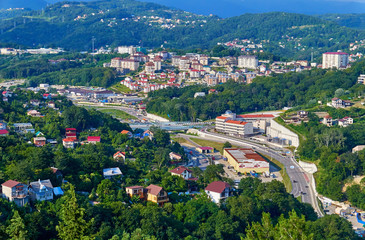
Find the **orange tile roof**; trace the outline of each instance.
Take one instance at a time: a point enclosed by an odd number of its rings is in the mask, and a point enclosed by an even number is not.
[[[233,120],[230,120],[226,121],[226,123],[237,124],[242,125],[246,125],[247,123],[248,122],[238,121]]]
[[[216,118],[219,119],[223,119],[224,120],[228,118],[229,117],[220,116]]]

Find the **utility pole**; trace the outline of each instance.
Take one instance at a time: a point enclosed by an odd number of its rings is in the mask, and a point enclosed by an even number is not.
[[[95,40],[96,40],[94,36],[93,35],[91,41],[92,39],[92,53],[94,53],[95,45]]]

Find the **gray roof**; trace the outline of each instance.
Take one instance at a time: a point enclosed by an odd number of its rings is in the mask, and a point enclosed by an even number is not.
[[[40,180],[33,182],[30,183],[30,187],[34,192],[39,193],[50,191],[52,192],[53,188],[53,186],[50,180],[48,179],[46,180]]]

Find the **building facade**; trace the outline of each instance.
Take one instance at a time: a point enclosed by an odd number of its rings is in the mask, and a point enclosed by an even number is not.
[[[323,54],[322,64],[322,68],[326,69],[335,67],[336,68],[346,68],[349,63],[349,54],[342,52],[327,52]]]
[[[243,68],[256,69],[258,66],[258,61],[257,56],[248,55],[238,56],[238,66],[239,68]]]
[[[230,165],[238,172],[243,173],[249,173],[254,171],[254,172],[258,173],[269,172],[270,163],[267,161],[257,153],[251,149],[247,149],[241,148],[242,149],[230,148],[225,148],[224,151],[223,156],[228,159],[227,160]]]

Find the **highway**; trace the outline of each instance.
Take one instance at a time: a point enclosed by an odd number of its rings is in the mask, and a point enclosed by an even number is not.
[[[292,183],[292,189],[291,194],[295,197],[301,196],[302,202],[311,204],[314,209],[317,213],[319,217],[324,216],[318,204],[318,202],[313,190],[309,177],[307,175],[297,162],[294,157],[290,157],[281,155],[281,150],[279,153],[272,148],[271,147],[247,140],[229,136],[221,134],[208,132],[202,129],[201,133],[205,136],[203,138],[217,141],[221,140],[228,141],[232,144],[245,147],[249,147],[254,148],[254,150],[258,152],[276,160],[283,164]]]

